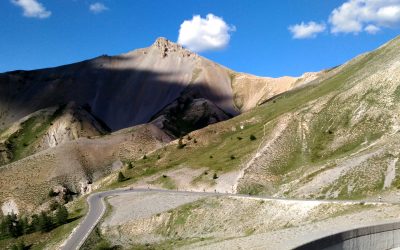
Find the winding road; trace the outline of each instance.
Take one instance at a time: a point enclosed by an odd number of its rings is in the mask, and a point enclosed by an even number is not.
[[[246,197],[259,198],[269,200],[285,200],[296,201],[313,202],[318,201],[322,203],[335,203],[362,202],[364,201],[344,200],[317,200],[295,199],[276,198],[272,197],[260,196],[253,196],[241,194],[223,193],[200,192],[182,191],[177,191],[157,189],[116,189],[92,194],[88,196],[87,201],[89,206],[89,210],[84,219],[75,229],[68,238],[59,249],[66,250],[79,250],[92,231],[99,222],[104,214],[107,207],[104,198],[107,197],[121,194],[143,192],[154,192],[174,194],[198,194],[200,193],[204,195],[217,196]],[[378,201],[373,203],[379,203]]]

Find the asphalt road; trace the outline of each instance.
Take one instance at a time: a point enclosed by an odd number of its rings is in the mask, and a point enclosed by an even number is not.
[[[181,191],[164,190],[156,189],[117,189],[114,190],[91,194],[87,199],[89,207],[89,211],[84,219],[71,234],[60,249],[65,250],[76,250],[80,249],[83,244],[92,231],[98,223],[104,214],[106,210],[106,205],[103,198],[110,196],[127,193],[148,192],[161,192],[173,194],[175,193],[186,194],[190,194],[199,193],[199,192]],[[348,201],[342,200],[316,200],[294,199],[276,198],[272,197],[260,196],[252,196],[240,194],[218,193],[201,192],[200,193],[208,195],[243,197],[253,197],[271,200],[279,200],[302,201],[306,202],[309,201],[315,202],[316,201],[330,203],[335,202],[333,203],[363,202],[359,201],[349,200]]]

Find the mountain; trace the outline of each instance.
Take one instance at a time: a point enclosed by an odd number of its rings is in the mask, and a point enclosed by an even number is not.
[[[225,115],[214,117],[213,122],[232,117],[257,105],[263,100],[299,85],[308,79],[291,78],[287,77],[282,79],[262,78],[235,72],[199,56],[164,38],[158,38],[150,48],[140,49],[117,56],[102,56],[86,61],[54,68],[30,71],[16,71],[0,74],[0,129],[5,128],[14,122],[39,110],[73,102],[78,106],[87,106],[93,115],[102,121],[114,131],[151,121],[157,113],[163,113],[164,108],[180,99],[185,101],[187,106],[201,98],[217,113],[225,113]],[[249,84],[251,88],[244,87]]]
[[[152,168],[159,173],[170,177],[169,184],[173,183],[178,189],[184,189],[257,194],[265,194],[280,197],[346,199],[355,199],[394,195],[400,187],[399,161],[400,101],[399,97],[400,89],[400,36],[374,51],[361,55],[338,67],[322,72],[319,77],[306,84],[268,99],[261,105],[233,118],[190,133],[179,142],[184,148],[176,146],[177,141],[152,154],[145,160],[139,159],[134,163],[137,168]],[[154,183],[150,177],[141,183]],[[157,160],[156,155],[161,155],[161,160]],[[161,182],[154,187],[163,186]]]
[[[128,162],[136,161],[155,150],[162,147],[173,139],[214,123],[229,119],[260,104],[273,96],[307,82],[323,73],[312,73],[302,77],[264,78],[235,72],[199,56],[164,38],[158,38],[152,46],[116,56],[103,56],[77,63],[53,68],[28,71],[14,71],[0,74],[0,162],[1,182],[4,188],[0,193],[0,200],[14,203],[31,211],[46,203],[48,190],[60,186],[64,186],[74,193],[79,193],[83,187],[122,167]]]
[[[61,185],[78,194],[93,182],[93,188],[123,185],[162,187],[175,187],[183,189],[260,194],[287,197],[354,199],[393,193],[399,185],[398,164],[399,154],[399,131],[400,38],[396,38],[376,50],[358,57],[340,66],[317,73],[307,73],[298,78],[287,77],[277,78],[258,77],[230,70],[188,51],[165,39],[158,39],[151,47],[112,57],[104,56],[80,63],[45,70],[8,72],[0,75],[2,160],[0,171],[0,201],[4,204],[14,204],[21,210],[34,211],[49,204],[48,191]],[[122,171],[131,181],[119,184],[112,181],[116,170]],[[164,175],[168,177],[168,186],[165,181]]]

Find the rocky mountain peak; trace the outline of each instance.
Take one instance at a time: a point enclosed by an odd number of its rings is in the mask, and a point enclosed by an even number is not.
[[[166,57],[170,53],[176,52],[180,52],[182,55],[183,56],[189,56],[193,53],[185,49],[180,45],[169,40],[163,37],[160,37],[156,39],[156,40],[151,47],[156,48],[162,53],[162,57]]]

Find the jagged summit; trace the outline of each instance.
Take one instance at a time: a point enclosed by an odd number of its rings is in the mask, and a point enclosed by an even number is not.
[[[159,36],[149,49],[154,48],[158,50],[162,53],[162,57],[166,57],[167,56],[171,53],[176,53],[176,52],[180,53],[180,55],[184,57],[194,55],[196,54],[182,47],[182,45],[176,43],[171,41],[166,38],[162,37],[160,37]]]

